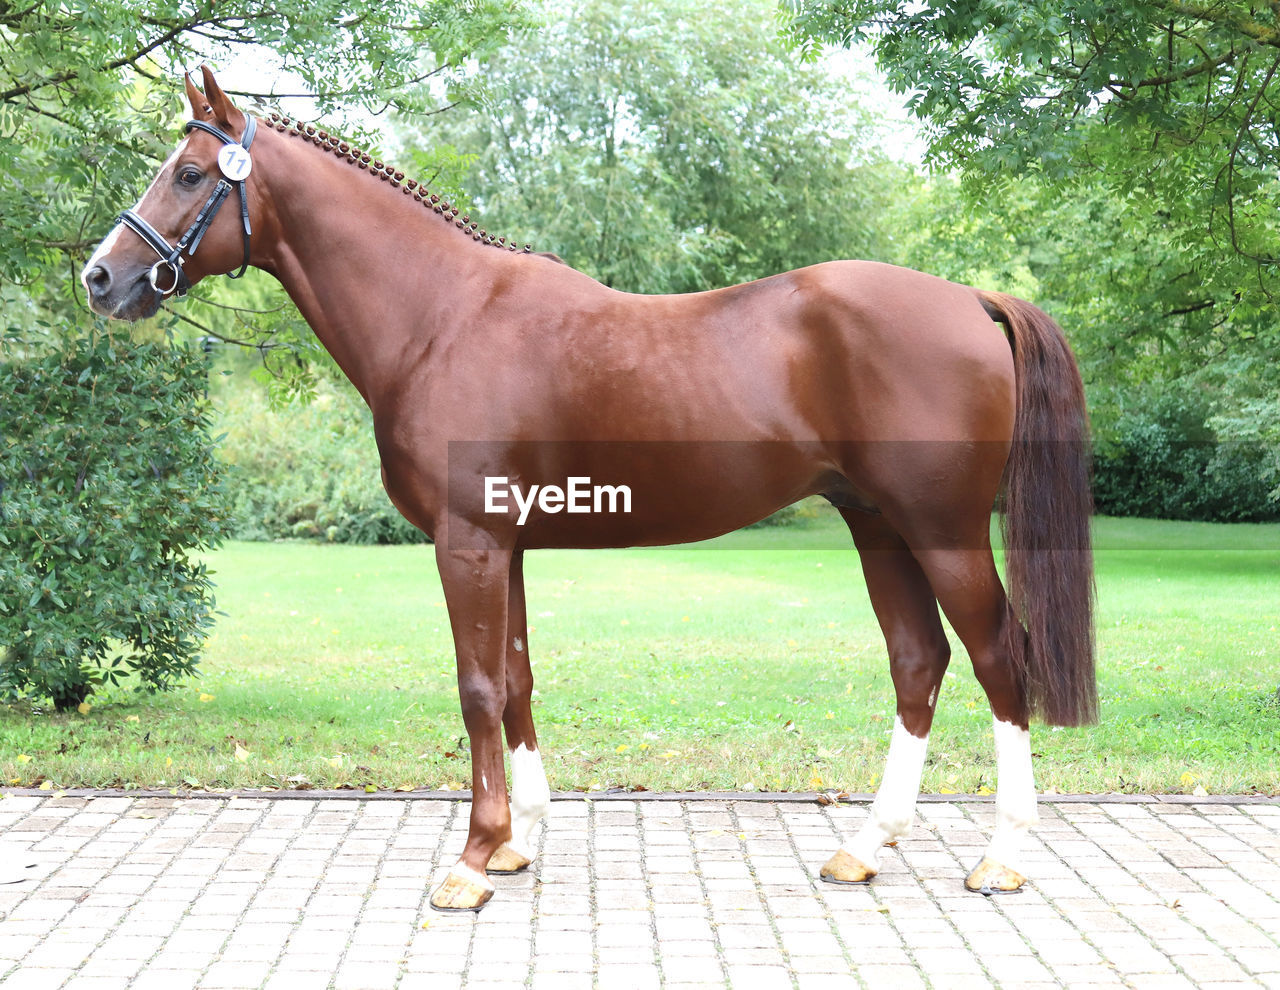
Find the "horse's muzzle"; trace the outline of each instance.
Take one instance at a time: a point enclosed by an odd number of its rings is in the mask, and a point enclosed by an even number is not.
[[[164,295],[151,284],[149,277],[149,269],[142,268],[130,277],[122,279],[105,263],[99,262],[84,270],[81,277],[87,293],[90,307],[94,312],[107,317],[131,322],[151,317],[158,311]]]

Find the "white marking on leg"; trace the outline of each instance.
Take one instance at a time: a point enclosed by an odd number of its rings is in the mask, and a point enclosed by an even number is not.
[[[842,847],[867,866],[879,869],[879,851],[884,844],[904,836],[908,833],[913,819],[929,737],[917,737],[908,732],[901,719],[897,716],[882,781],[872,805],[868,819],[853,838]]]
[[[513,640],[513,647],[516,652],[523,652],[524,646],[522,638],[517,636]]]
[[[460,860],[448,871],[462,879],[478,884],[488,891],[495,890],[494,884],[487,876],[473,869]]]
[[[530,750],[522,742],[511,754],[511,772],[512,778],[511,803],[512,840],[508,843],[514,851],[531,860],[534,852],[530,838],[538,821],[548,813],[550,805],[550,794],[540,754],[537,749]]]
[[[1038,823],[1029,731],[1014,724],[996,719],[993,724],[997,763],[996,826],[986,855],[996,862],[1022,873],[1023,842],[1028,829]]]

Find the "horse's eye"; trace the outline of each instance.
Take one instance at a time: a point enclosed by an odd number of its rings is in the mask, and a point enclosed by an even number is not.
[[[185,186],[191,187],[196,185],[202,180],[203,176],[197,169],[190,167],[184,167],[178,174],[177,178],[179,183]]]

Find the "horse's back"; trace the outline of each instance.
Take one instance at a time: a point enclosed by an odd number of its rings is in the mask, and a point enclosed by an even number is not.
[[[685,296],[651,297],[644,306],[661,317],[653,323],[654,349],[672,361],[699,361],[709,390],[736,391],[776,410],[789,409],[808,426],[801,431],[815,438],[860,440],[1007,439],[1011,433],[1014,397],[1013,358],[1002,327],[990,319],[973,288],[909,269],[873,262],[838,260],[719,290]]]

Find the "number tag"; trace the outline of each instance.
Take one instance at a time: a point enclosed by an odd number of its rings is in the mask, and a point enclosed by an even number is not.
[[[238,144],[227,144],[219,151],[217,159],[221,171],[229,179],[233,181],[241,181],[249,175],[252,167],[252,160],[248,150]]]

